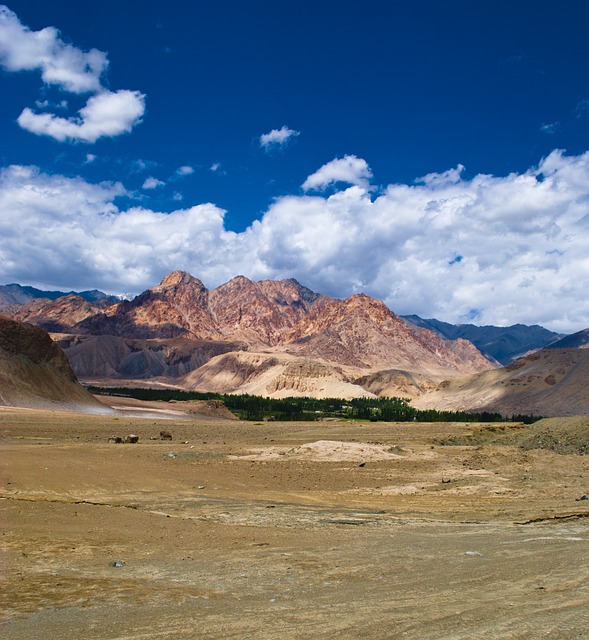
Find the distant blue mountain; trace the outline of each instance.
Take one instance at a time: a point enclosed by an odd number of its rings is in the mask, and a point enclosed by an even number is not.
[[[448,339],[462,338],[470,341],[490,360],[506,365],[530,351],[540,349],[552,344],[565,336],[548,330],[538,325],[530,325],[516,324],[508,327],[484,326],[479,326],[468,324],[455,325],[434,319],[423,319],[416,315],[408,315],[401,318],[414,325],[429,329]]]
[[[42,298],[53,300],[70,295],[76,295],[81,297],[87,301],[93,303],[113,303],[118,301],[118,297],[105,294],[104,292],[97,290],[92,290],[79,292],[45,291],[28,286],[24,286],[13,283],[6,285],[0,285],[0,309],[9,307],[13,305],[23,305],[34,299]]]
[[[589,348],[589,328],[564,337],[556,342],[549,345],[549,348]]]

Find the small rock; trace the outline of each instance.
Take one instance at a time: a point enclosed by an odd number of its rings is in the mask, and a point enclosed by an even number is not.
[[[364,467],[366,464],[366,462],[364,461],[361,462],[357,465],[360,467]]]
[[[129,443],[134,444],[138,442],[139,438],[139,436],[135,434],[129,434],[124,438],[124,443]]]
[[[206,486],[204,485],[200,485],[196,487],[198,488],[197,489],[201,490],[206,488]]]
[[[169,452],[167,455],[168,458],[173,459],[177,457],[177,454],[174,452]]]
[[[126,563],[123,561],[117,560],[118,561],[114,561],[112,564],[113,567],[120,567],[125,566]]]
[[[483,557],[483,555],[481,552],[477,551],[466,551],[464,555],[471,557]]]
[[[577,501],[585,501],[589,500],[588,496],[587,495],[583,495],[582,497],[574,499]]]

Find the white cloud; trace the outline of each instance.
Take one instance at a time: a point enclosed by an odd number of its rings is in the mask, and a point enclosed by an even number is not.
[[[92,143],[102,137],[112,137],[127,133],[140,122],[145,110],[145,96],[136,91],[124,90],[113,92],[106,89],[100,80],[109,64],[105,53],[95,49],[86,52],[63,42],[57,29],[50,27],[34,32],[20,22],[16,14],[4,5],[0,5],[0,66],[9,71],[40,71],[43,83],[56,86],[64,91],[77,94],[86,93],[93,94],[75,117],[61,117],[49,112],[36,113],[27,106],[16,120],[22,128],[38,135],[47,135],[59,141],[79,141]],[[37,109],[68,108],[68,102],[63,100],[54,105],[46,101],[37,101]]]
[[[17,120],[22,128],[38,135],[47,135],[59,141],[77,141],[91,143],[102,137],[114,137],[131,131],[135,125],[140,122],[145,109],[145,96],[136,91],[120,90],[116,92],[105,91],[89,98],[85,107],[80,110],[77,117],[67,118],[60,117],[47,113],[36,113],[26,107]]]
[[[340,182],[358,186],[368,189],[372,173],[366,161],[353,155],[347,155],[340,159],[335,159],[322,166],[319,170],[307,177],[302,187],[305,191],[314,190],[323,190],[328,186]]]
[[[84,52],[62,41],[58,30],[53,27],[47,27],[35,33],[21,23],[15,13],[3,5],[0,5],[0,64],[9,71],[29,71],[40,70],[43,83],[57,85],[62,89],[72,93],[97,92],[101,87],[100,78],[108,65],[106,54],[96,49]]]
[[[210,167],[210,171],[215,172],[219,171],[221,168],[221,164],[217,162],[214,162]]]
[[[143,189],[148,189],[148,190],[157,188],[157,187],[165,185],[165,182],[162,181],[153,177],[150,177],[146,178],[142,186]]]
[[[416,179],[416,183],[424,184],[431,188],[442,187],[458,183],[461,179],[461,175],[465,168],[461,163],[456,168],[447,170],[447,171],[440,173],[431,173],[420,178]]]
[[[95,154],[87,153],[86,156],[84,164],[91,164],[96,161],[97,157]]]
[[[265,149],[268,150],[286,145],[289,140],[300,135],[300,132],[289,128],[284,124],[280,129],[272,129],[269,133],[263,134],[259,137],[260,146]]]
[[[391,184],[376,198],[360,184],[330,194],[281,197],[243,233],[226,231],[223,211],[210,203],[163,213],[137,207],[120,211],[114,198],[127,193],[122,185],[110,183],[93,184],[24,167],[9,167],[0,174],[0,282],[18,282],[50,288],[99,288],[112,292],[138,292],[155,284],[170,270],[187,269],[212,288],[240,273],[254,279],[294,277],[316,291],[342,297],[360,291],[384,300],[396,313],[416,313],[453,322],[473,320],[480,324],[538,323],[563,332],[589,327],[589,300],[585,291],[589,275],[589,153],[570,157],[557,150],[527,172],[505,176],[477,175],[467,180],[460,177],[460,168],[434,175],[413,185]]]
[[[178,168],[176,172],[179,176],[183,176],[190,175],[194,173],[194,168],[190,166],[185,165]]]

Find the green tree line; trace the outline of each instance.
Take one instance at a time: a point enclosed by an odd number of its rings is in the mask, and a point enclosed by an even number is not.
[[[291,397],[278,399],[246,394],[239,395],[195,392],[176,389],[136,388],[108,388],[90,386],[86,387],[93,394],[120,396],[149,401],[167,401],[218,400],[223,402],[228,409],[244,420],[260,421],[265,420],[296,421],[311,421],[326,418],[396,422],[416,421],[421,422],[495,422],[509,420],[528,423],[538,420],[538,416],[519,415],[509,417],[493,412],[440,411],[432,409],[419,409],[412,407],[408,399],[396,397],[356,398],[348,400],[335,398],[320,399],[307,397]]]

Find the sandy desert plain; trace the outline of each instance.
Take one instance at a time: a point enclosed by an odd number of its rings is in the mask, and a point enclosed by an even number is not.
[[[105,416],[1,407],[1,636],[5,639],[54,639],[331,638],[492,639],[589,638],[589,500],[589,456],[580,454],[589,441],[589,418],[552,419],[530,425],[508,425],[322,422],[304,423],[255,423],[209,417],[187,420],[181,412],[159,420],[156,413]],[[110,435],[139,434],[138,444],[111,444]],[[161,429],[171,431],[173,441],[160,441]]]

